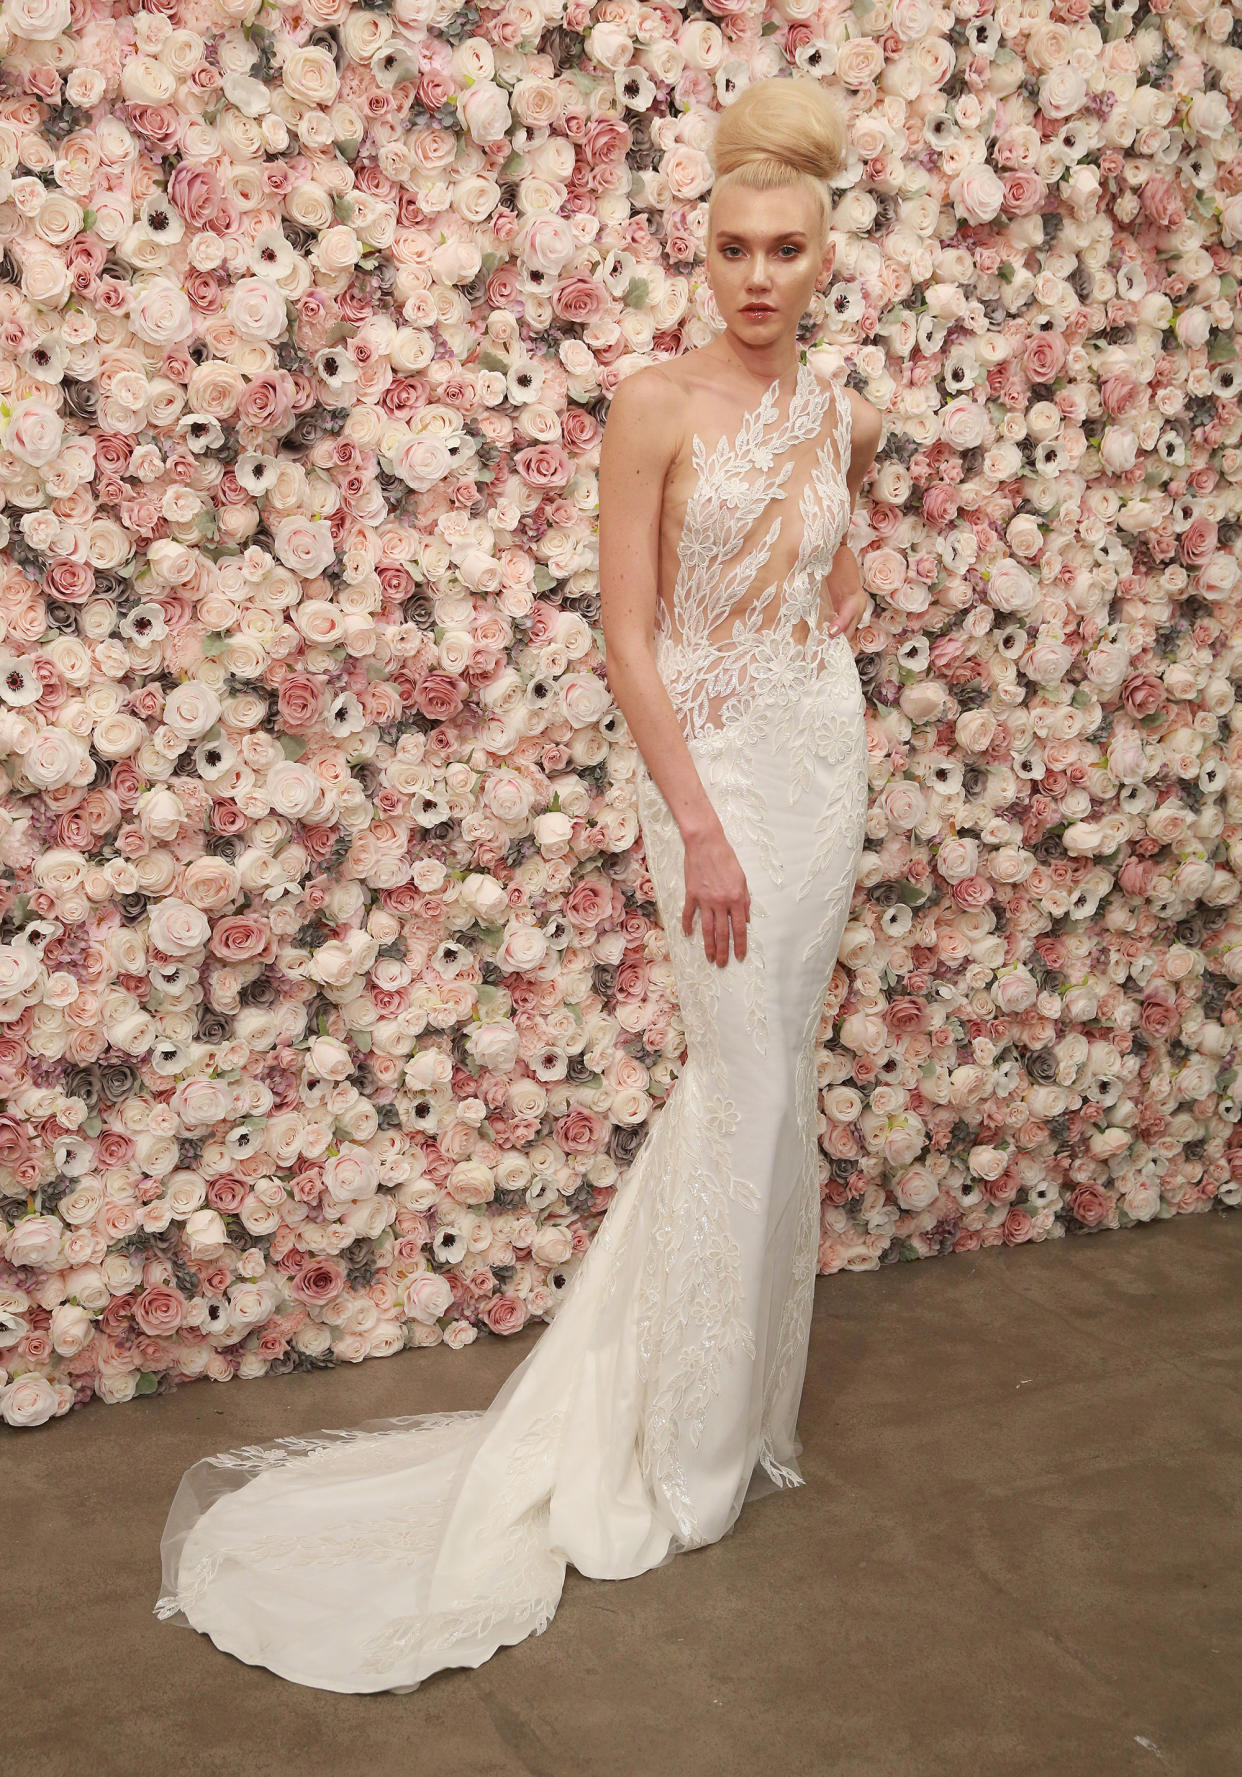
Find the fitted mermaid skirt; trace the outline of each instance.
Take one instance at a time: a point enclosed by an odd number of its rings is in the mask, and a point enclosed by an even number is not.
[[[199,1461],[183,1475],[162,1537],[163,1586],[156,1613],[206,1634],[219,1648],[298,1683],[338,1692],[410,1691],[441,1667],[477,1667],[499,1648],[545,1629],[558,1605],[567,1564],[594,1580],[631,1578],[731,1532],[745,1502],[802,1481],[796,1425],[805,1372],[819,1237],[816,1040],[862,850],[867,795],[863,700],[849,643],[837,637],[827,671],[754,719],[712,729],[689,743],[703,783],[745,871],[752,901],[745,958],[709,964],[697,922],[683,933],[683,843],[663,797],[639,759],[637,791],[641,826],[688,1039],[685,1063],[542,1333],[485,1410],[402,1416],[226,1452]]]

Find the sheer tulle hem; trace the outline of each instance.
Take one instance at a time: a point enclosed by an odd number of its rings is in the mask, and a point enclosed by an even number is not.
[[[647,1544],[645,1552],[609,1563],[594,1550],[571,1557],[552,1537],[548,1506],[536,1506],[502,1532],[493,1524],[479,1527],[482,1547],[470,1571],[456,1554],[451,1583],[458,1605],[447,1610],[437,1592],[452,1514],[442,1511],[452,1495],[452,1472],[479,1460],[487,1421],[501,1406],[499,1396],[489,1411],[392,1416],[349,1427],[240,1447],[205,1458],[184,1472],[161,1543],[164,1585],[153,1612],[160,1620],[206,1634],[221,1651],[300,1685],[350,1694],[387,1690],[410,1694],[441,1669],[478,1667],[501,1648],[544,1632],[558,1608],[568,1567],[591,1580],[637,1578],[707,1544],[670,1534]],[[422,1488],[429,1515],[421,1523],[412,1498],[394,1537],[376,1517],[367,1522],[361,1547],[341,1515],[359,1509],[353,1486],[362,1475],[372,1484],[397,1471],[403,1475],[403,1499]],[[732,1534],[745,1505],[804,1481],[797,1460],[803,1446],[795,1439],[790,1463],[759,1460],[717,1541]],[[290,1514],[309,1504],[320,1518],[334,1521],[317,1547],[304,1526],[284,1546],[273,1532],[274,1492],[284,1491]],[[247,1545],[241,1525],[218,1520],[249,1493],[259,1538]],[[304,1587],[308,1644],[300,1656],[295,1593]],[[407,1594],[396,1612],[390,1585],[398,1571]],[[213,1532],[216,1546],[199,1549],[204,1526]],[[466,1600],[471,1570],[484,1583]],[[280,1597],[274,1618],[267,1621],[273,1591]],[[364,1581],[368,1565],[376,1571],[374,1588]]]

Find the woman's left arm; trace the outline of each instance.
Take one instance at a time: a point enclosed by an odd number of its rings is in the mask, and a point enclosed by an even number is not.
[[[848,545],[842,543],[834,559],[827,578],[834,614],[829,626],[831,633],[844,633],[851,642],[859,621],[868,603],[868,595],[862,586],[858,560]],[[882,432],[883,422],[881,414],[852,391],[847,391],[853,404],[852,455],[846,479],[852,513],[861,486],[875,458]]]

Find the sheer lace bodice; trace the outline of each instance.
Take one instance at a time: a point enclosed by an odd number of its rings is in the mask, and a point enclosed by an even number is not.
[[[656,663],[688,740],[733,726],[753,737],[823,676],[834,656],[822,585],[848,526],[850,499],[846,482],[853,414],[846,389],[826,383],[803,362],[785,418],[778,411],[779,377],[770,384],[757,406],[746,414],[732,439],[724,435],[709,449],[697,431],[692,438],[693,483],[677,548],[677,574],[670,608],[663,600],[656,611]]]

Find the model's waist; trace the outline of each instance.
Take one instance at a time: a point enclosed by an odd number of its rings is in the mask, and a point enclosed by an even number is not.
[[[690,645],[670,641],[656,651],[656,665],[688,741],[722,744],[727,734],[753,743],[768,733],[779,735],[803,728],[820,729],[827,720],[841,718],[862,721],[865,703],[851,644],[842,633],[827,635],[823,650],[748,647],[743,657],[722,655],[709,659]]]
[[[706,676],[725,670],[741,676],[751,676],[774,665],[808,682],[819,678],[826,668],[844,659],[854,659],[849,639],[841,632],[807,623],[803,637],[784,626],[721,639],[704,636],[677,636],[668,631],[656,631],[655,652],[657,663],[679,672],[689,672]]]

